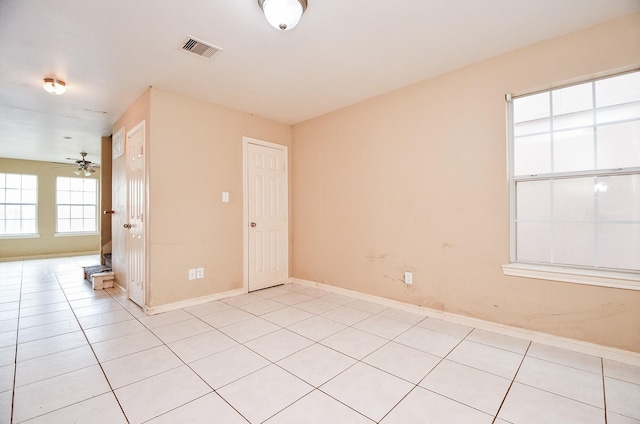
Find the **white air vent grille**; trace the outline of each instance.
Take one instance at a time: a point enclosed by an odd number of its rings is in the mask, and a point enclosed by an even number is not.
[[[221,52],[223,50],[221,48],[213,46],[196,39],[192,37],[188,36],[183,43],[182,48],[185,51],[190,52],[199,56],[206,58],[211,58],[217,53]]]

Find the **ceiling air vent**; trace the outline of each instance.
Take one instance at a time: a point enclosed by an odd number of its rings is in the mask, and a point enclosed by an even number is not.
[[[216,54],[222,51],[223,49],[205,43],[190,36],[188,36],[183,43],[182,50],[189,52],[205,58],[211,58]]]

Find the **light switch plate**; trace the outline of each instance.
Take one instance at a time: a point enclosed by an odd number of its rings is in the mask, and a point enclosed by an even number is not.
[[[196,269],[189,269],[188,274],[188,279],[191,280],[195,280],[196,278]]]
[[[222,202],[227,203],[229,202],[229,192],[223,192],[222,195]]]

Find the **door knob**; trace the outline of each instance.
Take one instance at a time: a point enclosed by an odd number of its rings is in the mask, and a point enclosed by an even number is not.
[[[130,224],[124,224],[123,226],[125,227],[123,228],[130,229],[132,228],[132,225]]]
[[[256,227],[257,224],[255,222],[251,222],[250,225],[252,227]]]

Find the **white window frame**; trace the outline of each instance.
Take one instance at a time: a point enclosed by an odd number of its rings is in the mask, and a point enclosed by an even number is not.
[[[76,236],[99,235],[99,217],[98,213],[99,207],[99,187],[98,180],[94,178],[74,177],[56,176],[56,190],[55,188],[56,196],[55,208],[56,222],[56,230],[55,237],[71,237]],[[58,208],[60,205],[79,206],[83,207],[86,206],[95,206],[95,230],[91,231],[61,231],[59,228],[59,223]],[[95,203],[90,205],[77,203],[60,203],[59,198],[58,182],[60,178],[64,178],[72,180],[89,180],[94,181],[96,188],[95,195],[96,193],[96,199]]]
[[[510,240],[510,263],[501,266],[505,275],[547,280],[634,290],[640,290],[640,272],[615,270],[586,267],[522,262],[517,262],[516,251],[516,183],[524,181],[536,181],[553,179],[572,178],[583,176],[610,176],[640,174],[640,167],[635,167],[607,170],[572,172],[553,173],[525,176],[514,176],[514,139],[513,98],[511,94],[507,94],[505,98],[507,105],[507,151],[508,155]],[[591,82],[624,74],[613,74],[603,77],[593,78],[573,84],[554,87],[547,90],[523,94],[525,96],[552,91],[575,85]]]
[[[7,175],[18,175],[22,179],[23,176],[35,177],[36,181],[36,199],[34,203],[29,203],[21,202],[17,203],[11,202],[4,201],[0,203],[0,205],[5,206],[11,205],[12,206],[21,206],[26,205],[35,207],[35,225],[34,232],[25,232],[6,234],[0,234],[0,239],[27,238],[39,238],[38,227],[38,194],[39,190],[38,183],[38,176],[33,174],[23,174],[6,172],[0,173],[0,174],[0,175],[4,175],[5,179]],[[22,184],[20,189],[21,193],[23,191]],[[22,228],[22,217],[20,220]],[[6,218],[2,220],[6,222]],[[1,188],[6,190],[6,188]],[[22,193],[21,194],[22,199]]]

